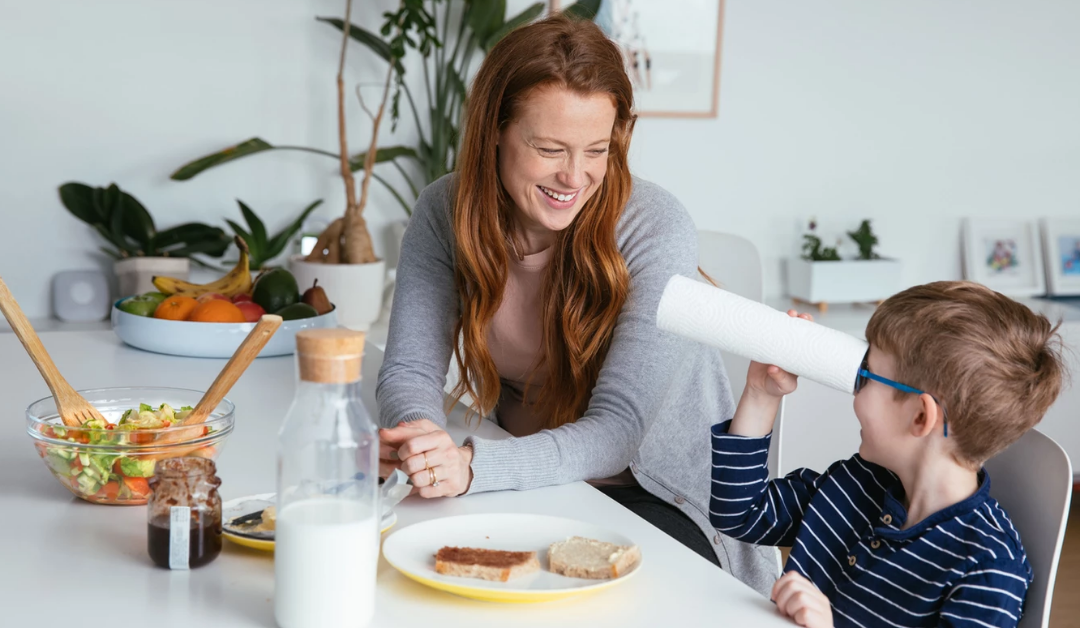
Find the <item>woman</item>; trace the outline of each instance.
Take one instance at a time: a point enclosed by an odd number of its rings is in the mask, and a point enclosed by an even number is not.
[[[383,472],[400,465],[425,498],[510,489],[521,490],[586,480],[693,550],[765,593],[779,574],[775,549],[747,546],[715,532],[708,522],[710,417],[731,416],[735,407],[719,353],[657,329],[654,316],[665,284],[675,274],[695,276],[697,263],[696,229],[682,206],[663,189],[630,176],[626,157],[633,127],[632,90],[619,50],[594,24],[556,16],[513,31],[490,51],[473,83],[456,174],[432,183],[420,196],[404,238],[386,353],[378,384],[381,424]],[[459,448],[446,432],[443,387],[452,353],[462,377],[451,398],[471,397],[473,412],[496,419],[514,438],[496,441],[471,437]]]

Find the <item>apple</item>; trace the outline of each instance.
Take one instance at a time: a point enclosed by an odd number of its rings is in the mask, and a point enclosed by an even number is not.
[[[206,293],[196,298],[199,303],[204,303],[214,299],[229,301],[231,300],[229,298],[219,293]]]
[[[236,295],[232,298],[232,302],[236,304],[243,302],[253,302],[252,295],[248,293],[241,293]]]
[[[235,304],[242,312],[247,322],[257,322],[266,312],[262,306],[250,301],[240,301]]]

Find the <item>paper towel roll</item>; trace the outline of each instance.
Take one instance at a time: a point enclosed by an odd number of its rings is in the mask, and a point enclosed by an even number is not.
[[[762,363],[777,365],[787,371],[846,393],[853,393],[855,380],[868,347],[865,341],[807,320],[796,318],[760,303],[682,276],[674,276],[667,284],[657,311],[657,327]]]

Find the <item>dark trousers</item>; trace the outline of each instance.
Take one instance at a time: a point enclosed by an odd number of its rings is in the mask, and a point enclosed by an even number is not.
[[[677,541],[717,566],[722,567],[709,540],[696,523],[676,507],[651,494],[640,486],[627,486],[623,487],[598,487],[600,491],[650,523]]]

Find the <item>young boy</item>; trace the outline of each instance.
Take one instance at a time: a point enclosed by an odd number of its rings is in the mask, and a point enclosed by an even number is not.
[[[737,539],[758,544],[793,546],[784,573],[771,594],[780,611],[802,626],[1017,626],[1032,573],[1018,534],[1001,506],[990,495],[990,478],[981,465],[1037,424],[1060,391],[1063,370],[1056,328],[1045,317],[981,285],[965,282],[939,282],[908,289],[886,300],[874,313],[865,332],[870,346],[856,385],[854,409],[862,430],[858,455],[831,465],[823,475],[803,468],[783,478],[768,482],[766,464],[773,421],[781,397],[796,390],[796,377],[776,367],[752,362],[743,394],[733,419],[713,427],[713,481],[710,517],[715,528]]]

